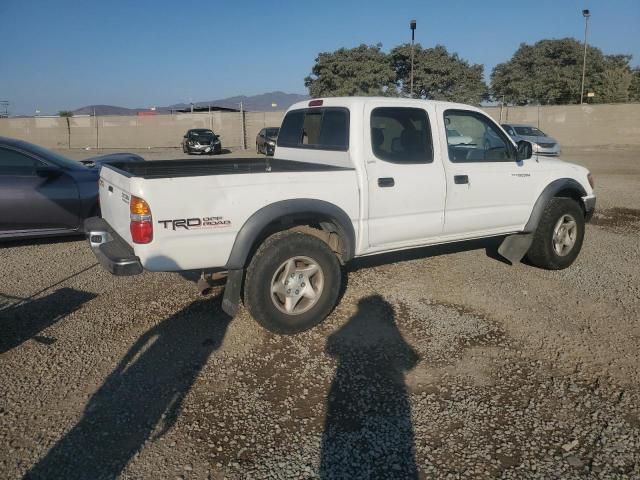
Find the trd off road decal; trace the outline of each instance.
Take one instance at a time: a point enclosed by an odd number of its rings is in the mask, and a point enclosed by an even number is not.
[[[212,216],[214,217],[189,218],[166,220],[159,220],[158,223],[163,225],[166,230],[170,228],[175,231],[180,228],[188,230],[194,229],[217,228],[223,228],[231,225],[231,221],[219,216]]]

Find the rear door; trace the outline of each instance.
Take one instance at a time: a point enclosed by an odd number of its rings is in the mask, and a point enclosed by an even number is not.
[[[386,101],[369,101],[364,108],[364,152],[367,175],[369,204],[368,211],[368,234],[370,247],[390,247],[425,243],[428,239],[441,235],[443,226],[446,186],[443,167],[440,161],[434,161],[439,153],[439,146],[433,141],[432,120],[435,115],[434,106],[416,103],[417,107],[404,107],[392,106]]]
[[[50,165],[23,152],[8,147],[0,147],[0,234],[11,232],[25,232],[33,230],[48,230],[77,229],[79,225],[79,196],[77,187],[73,178],[61,168]]]
[[[517,162],[515,158],[515,147],[506,134],[487,116],[478,111],[438,107],[443,142],[446,147],[442,149],[443,154],[442,161],[446,167],[447,197],[444,230],[444,235],[460,237],[486,235],[519,230],[528,220],[533,202],[535,174],[525,163],[531,160]]]

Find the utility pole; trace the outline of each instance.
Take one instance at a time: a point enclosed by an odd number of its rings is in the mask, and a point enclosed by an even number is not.
[[[411,63],[410,86],[410,97],[413,98],[413,88],[414,66],[414,44],[416,24],[416,19],[410,21],[410,28],[412,33],[411,52]]]
[[[246,150],[245,126],[244,112],[243,108],[243,104],[244,103],[240,102],[240,110],[241,130],[241,145],[244,150]]]
[[[582,14],[585,19],[584,44],[583,62],[582,73],[581,90],[580,103],[583,104],[584,92],[584,86],[586,67],[587,45],[588,22],[590,15],[590,10],[586,9],[582,10]]]

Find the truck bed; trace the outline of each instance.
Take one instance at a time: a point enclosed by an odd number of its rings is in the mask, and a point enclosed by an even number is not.
[[[341,167],[329,165],[261,157],[254,158],[236,158],[193,160],[160,160],[141,162],[116,162],[105,166],[104,168],[111,168],[128,177],[137,177],[149,179],[235,174],[281,172],[312,172],[342,170],[352,170],[352,167]]]

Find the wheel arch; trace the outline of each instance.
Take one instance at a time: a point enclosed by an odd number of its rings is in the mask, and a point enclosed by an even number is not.
[[[259,246],[266,238],[276,232],[302,226],[309,226],[324,234],[318,236],[331,246],[338,255],[342,263],[352,259],[355,253],[355,232],[349,216],[339,207],[329,202],[315,199],[294,199],[276,202],[266,206],[257,211],[246,221],[237,234],[229,257],[226,266],[229,270],[243,269]],[[330,241],[332,234],[337,238],[334,246]]]
[[[555,197],[562,197],[574,199],[582,209],[584,214],[584,206],[582,202],[582,197],[587,195],[583,186],[576,180],[569,178],[561,178],[553,181],[543,189],[535,203],[531,214],[527,223],[524,228],[524,232],[534,232],[536,229],[544,212],[546,206],[551,199]]]

